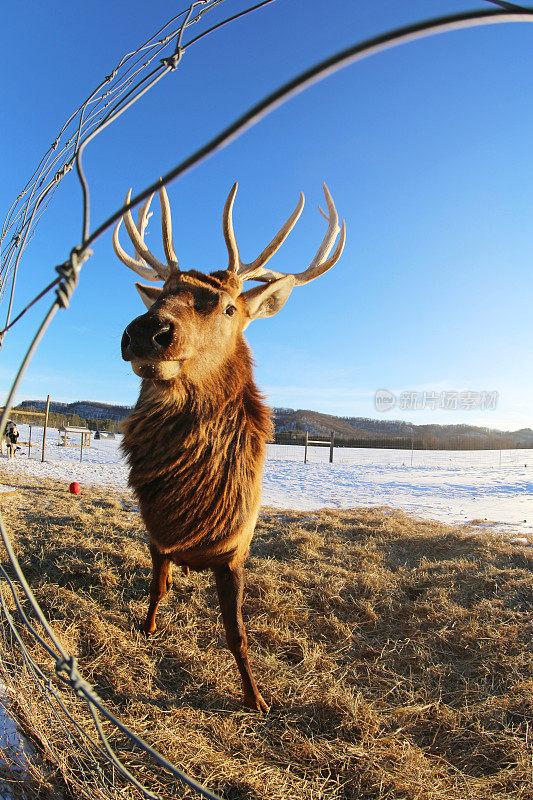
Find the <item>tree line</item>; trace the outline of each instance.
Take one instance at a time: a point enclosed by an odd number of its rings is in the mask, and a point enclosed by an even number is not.
[[[86,427],[90,430],[95,431],[95,430],[108,431],[116,433],[120,432],[120,421],[109,419],[84,418],[76,414],[65,414],[58,412],[50,411],[48,419],[48,427],[54,428],[67,427]],[[44,411],[39,408],[30,407],[22,409],[14,409],[11,413],[12,418],[18,423],[32,425],[44,425]],[[37,417],[32,414],[39,413]]]
[[[505,434],[488,434],[483,437],[454,436],[445,434],[437,436],[433,434],[426,434],[404,437],[396,437],[377,434],[373,437],[347,437],[335,435],[334,447],[363,448],[380,448],[414,450],[491,450],[525,448],[532,448],[532,443],[527,441],[521,442],[512,437]],[[277,444],[286,444],[305,445],[305,433],[298,431],[283,431],[275,433],[273,442]],[[322,439],[329,444],[328,434],[313,434],[309,437],[318,440]]]

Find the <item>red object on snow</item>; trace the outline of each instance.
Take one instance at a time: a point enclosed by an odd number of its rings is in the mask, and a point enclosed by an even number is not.
[[[72,482],[69,487],[70,492],[73,494],[78,494],[81,492],[81,488],[78,482]]]

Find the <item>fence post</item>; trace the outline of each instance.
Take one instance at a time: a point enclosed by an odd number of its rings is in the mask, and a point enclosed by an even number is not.
[[[333,463],[334,442],[334,433],[332,430],[331,434],[330,443],[330,452],[329,463]]]
[[[308,440],[308,431],[306,431],[305,434],[305,441],[304,460],[304,464],[308,463],[307,462],[307,458]]]
[[[80,463],[82,462],[83,452],[84,435],[85,434],[81,433],[80,450]]]
[[[411,440],[411,468],[413,465],[413,460],[414,442],[414,437],[412,437]]]
[[[46,409],[45,414],[45,420],[43,432],[42,455],[42,464],[45,460],[45,454],[46,434],[48,422],[49,413],[50,399],[50,394],[47,397]]]
[[[28,450],[28,458],[32,457],[31,456],[31,441],[32,431],[32,427],[33,426],[29,425],[29,431]]]

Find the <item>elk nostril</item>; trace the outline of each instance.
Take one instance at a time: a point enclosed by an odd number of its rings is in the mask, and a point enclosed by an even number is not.
[[[131,344],[131,339],[127,329],[126,329],[123,334],[121,342],[121,347],[123,350],[127,350],[130,348]]]
[[[173,328],[172,324],[168,324],[156,334],[152,338],[154,342],[161,348],[164,349],[170,346],[173,340]]]

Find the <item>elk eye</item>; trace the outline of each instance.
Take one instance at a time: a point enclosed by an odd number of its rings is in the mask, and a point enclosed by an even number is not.
[[[234,314],[236,310],[236,307],[232,305],[229,305],[225,310],[225,312],[224,313],[230,317],[232,317]]]

